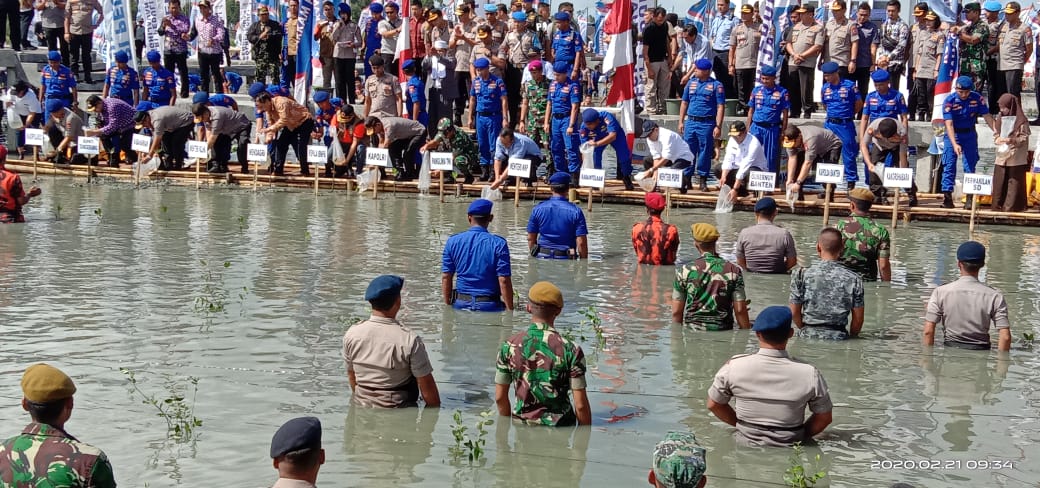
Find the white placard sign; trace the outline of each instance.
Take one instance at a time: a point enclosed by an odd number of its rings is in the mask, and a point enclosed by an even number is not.
[[[506,175],[525,178],[530,176],[531,160],[515,158],[510,157],[508,161],[508,171]]]
[[[883,173],[883,186],[890,188],[902,188],[907,189],[912,187],[913,183],[913,168],[890,168],[885,169]]]
[[[657,182],[658,186],[666,188],[682,188],[683,170],[679,169],[673,169],[661,168],[657,170]]]
[[[141,152],[146,152],[150,151],[152,140],[150,136],[139,134],[133,134],[132,139],[131,150]]]
[[[775,189],[776,173],[770,172],[751,171],[749,174],[748,189],[752,191],[772,191]]]
[[[201,141],[187,141],[187,152],[188,158],[208,158],[209,155],[208,150],[208,143]]]
[[[77,142],[78,147],[77,152],[82,154],[91,155],[98,155],[100,152],[100,143],[98,137],[79,136]]]
[[[977,195],[992,195],[992,176],[983,174],[978,174],[970,173],[964,175],[962,187],[964,194]]]
[[[266,162],[268,155],[268,148],[266,144],[248,144],[247,149],[247,161],[256,162]]]
[[[319,165],[327,163],[328,153],[328,147],[321,145],[307,145],[307,163]]]
[[[845,178],[843,165],[834,164],[821,164],[817,164],[815,178],[815,182],[818,183],[825,184],[824,183],[837,184],[843,183]]]
[[[382,167],[390,167],[390,160],[388,148],[366,148],[366,165]]]
[[[580,173],[579,182],[579,186],[603,189],[605,186],[605,169],[583,168]]]
[[[25,131],[25,144],[29,146],[38,146],[42,147],[44,144],[44,131],[41,129],[34,129],[26,128]]]
[[[430,170],[452,171],[454,170],[453,159],[453,153],[449,152],[430,152]]]

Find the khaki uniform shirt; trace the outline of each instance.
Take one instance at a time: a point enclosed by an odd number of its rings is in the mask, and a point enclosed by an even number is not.
[[[364,88],[365,94],[371,101],[371,106],[369,115],[378,116],[400,116],[398,99],[401,94],[401,88],[395,77],[385,72],[382,77],[370,76],[366,78]]]
[[[915,60],[919,42],[924,38],[923,33],[927,30],[918,23],[914,22],[910,27],[910,37],[909,54],[910,54],[907,67],[910,68],[915,67]]]
[[[455,47],[456,65],[455,72],[469,72],[470,68],[472,48],[475,47],[459,38],[456,43]],[[463,24],[456,24],[462,30],[462,37],[472,40],[476,40],[476,32],[477,22],[473,20]]]
[[[432,374],[432,368],[422,338],[394,319],[372,316],[368,319],[350,327],[344,335],[342,343],[342,355],[348,371],[354,371],[357,386],[352,399],[362,405],[389,408],[415,406],[417,399],[414,383],[416,378]]]
[[[92,17],[94,9],[100,14],[103,12],[102,7],[98,0],[69,0],[66,5],[66,11],[68,12],[70,25],[69,32],[74,35],[79,35],[92,34],[95,28]]]
[[[719,404],[729,404],[732,399],[738,400],[734,407],[738,421],[735,436],[738,444],[748,446],[786,446],[804,439],[805,410],[807,406],[812,413],[825,413],[832,410],[832,404],[824,378],[816,367],[790,357],[786,350],[761,349],[755,354],[734,356],[718,370],[708,391],[708,397]]]
[[[741,230],[738,239],[736,253],[738,260],[742,258],[746,261],[748,271],[759,273],[765,273],[782,274],[787,272],[786,259],[797,257],[797,249],[791,233],[786,229],[770,222],[761,222]]]
[[[347,22],[337,21],[333,27],[332,36],[332,40],[334,44],[333,53],[333,58],[344,59],[355,59],[357,55],[357,50],[362,44],[361,30],[355,22]],[[353,89],[353,87],[348,87],[348,89]]]
[[[956,281],[940,286],[933,291],[927,305],[925,320],[941,326],[946,341],[975,346],[986,349],[990,347],[989,330],[991,326],[998,329],[1010,327],[1006,302],[1001,293],[971,276],[962,276]]]
[[[397,117],[383,117],[380,120],[384,128],[384,137],[391,142],[410,138],[425,134],[427,128],[418,121]]]
[[[757,67],[761,36],[760,30],[761,24],[755,22],[749,26],[742,23],[733,28],[731,35],[730,45],[736,47],[735,54],[735,69],[753,69]]]
[[[846,19],[843,23],[839,24],[835,19],[832,19],[825,24],[826,39],[823,51],[824,56],[822,61],[827,62],[832,61],[837,63],[841,67],[847,67],[852,59],[853,54],[851,49],[853,41],[858,41],[858,27],[856,23]]]
[[[1001,28],[1007,23],[1001,19],[995,22],[989,22],[987,23],[989,35],[987,39],[987,51],[994,48],[998,48],[998,51],[993,54],[988,56],[987,59],[997,60],[999,56],[999,35]]]
[[[286,20],[285,25],[287,48],[287,56],[296,56],[297,54],[300,37],[299,34],[298,23],[299,17],[291,18]]]
[[[825,31],[823,26],[817,23],[807,26],[800,22],[791,28],[790,35],[790,41],[794,53],[802,53],[811,47],[816,45],[823,46],[825,39]],[[818,54],[804,60],[796,66],[815,68],[817,63]]]
[[[525,30],[524,32],[519,34],[514,31],[507,33],[503,42],[499,50],[498,57],[506,59],[513,67],[525,68],[531,57],[536,54],[534,47],[535,33],[529,30]]]
[[[999,48],[998,70],[1022,70],[1026,61],[1025,57],[1026,49],[1033,44],[1032,32],[1028,26],[1023,22],[1016,28],[1012,28],[1010,24],[1006,23],[1002,26],[998,36]]]
[[[936,70],[943,52],[945,41],[945,34],[941,31],[919,31],[914,43],[915,49],[913,56],[916,78],[931,79],[936,79]]]
[[[470,63],[471,64],[478,59],[487,58],[490,63],[492,55],[494,55],[501,51],[492,43],[491,45],[483,44],[478,44],[472,48]],[[504,78],[502,71],[492,62],[489,66],[489,70],[492,75],[500,78]]]
[[[446,25],[443,27],[434,26],[424,30],[424,40],[428,52],[432,51],[435,42],[441,40],[447,43],[449,43],[452,30],[451,25]],[[450,55],[450,49],[448,49],[446,54]]]

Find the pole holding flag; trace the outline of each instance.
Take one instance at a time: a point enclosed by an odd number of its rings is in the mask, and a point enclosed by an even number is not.
[[[603,73],[613,73],[605,102],[606,106],[612,105],[621,107],[619,120],[624,131],[629,148],[634,147],[635,129],[635,67],[632,57],[632,4],[631,0],[615,0],[604,23],[604,32],[612,38],[603,61]]]

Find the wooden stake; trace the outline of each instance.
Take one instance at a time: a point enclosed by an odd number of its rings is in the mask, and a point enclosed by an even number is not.
[[[671,200],[671,187],[665,189],[666,205],[664,214],[666,219],[670,218]]]
[[[823,220],[823,226],[829,226],[830,204],[831,198],[833,190],[833,184],[827,183],[826,187]]]
[[[892,211],[891,222],[891,226],[893,230],[896,229],[898,220],[898,211],[900,199],[900,192],[898,188],[894,190],[895,192],[895,198]]]
[[[378,167],[370,167],[372,171],[376,172],[371,177],[375,180],[373,183],[373,191],[372,196],[373,200],[377,198],[379,182],[379,177],[380,173]]]
[[[514,182],[515,184],[514,201],[515,207],[519,207],[520,187],[520,179],[517,177]]]
[[[39,147],[37,146],[33,146],[33,159],[34,157],[33,166],[33,173],[34,181],[36,180],[37,176],[37,169],[38,157]]]
[[[587,210],[591,212],[592,210],[594,191],[593,187],[589,187],[588,191],[588,195]]]
[[[444,196],[444,170],[439,171],[439,203],[445,203]]]
[[[972,202],[970,219],[969,224],[969,238],[974,239],[975,224],[975,220],[977,211],[978,201],[979,195],[972,195]]]
[[[254,192],[258,191],[258,179],[259,163],[255,162],[253,162],[254,173],[253,174],[253,188]]]
[[[315,164],[314,179],[314,192],[315,196],[317,196],[319,191],[319,166]]]
[[[200,189],[201,162],[199,158],[196,158],[195,163],[196,170],[195,175],[196,191]]]
[[[136,180],[136,184],[137,188],[140,188],[141,179],[141,175],[142,165],[145,164],[142,157],[141,153],[138,153],[138,160],[135,178]]]

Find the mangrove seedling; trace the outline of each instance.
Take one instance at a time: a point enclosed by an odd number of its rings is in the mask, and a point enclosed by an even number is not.
[[[821,460],[821,456],[817,453],[810,464],[800,442],[792,446],[793,451],[789,459],[790,466],[785,471],[783,479],[787,486],[793,488],[808,488],[815,487],[817,482],[827,475],[826,470],[820,466]]]
[[[582,317],[581,324],[582,331],[583,330],[590,326],[594,331],[597,343],[599,349],[603,349],[606,345],[606,341],[601,319],[595,306],[589,306],[578,310]]]
[[[131,398],[140,398],[142,403],[154,407],[157,411],[156,415],[162,418],[167,423],[167,437],[177,442],[187,442],[197,439],[198,433],[197,429],[203,425],[203,421],[196,416],[194,411],[198,387],[199,378],[191,376],[187,377],[186,384],[181,382],[168,380],[165,386],[165,398],[161,398],[155,394],[148,394],[143,391],[138,384],[135,372],[127,368],[120,368],[120,372],[126,376],[129,383]],[[191,397],[189,402],[186,393],[190,385]]]
[[[94,213],[99,223],[102,220],[103,216],[101,208],[96,208],[93,213]]]
[[[487,410],[481,413],[480,417],[474,426],[474,435],[468,434],[469,428],[464,425],[461,410],[454,410],[452,432],[455,444],[448,449],[454,461],[458,461],[465,457],[471,465],[480,461],[484,454],[485,438],[488,433],[486,428],[494,423],[491,410]]]
[[[56,221],[61,220],[61,212],[63,208],[61,204],[56,204],[54,214],[55,212],[55,219]]]
[[[224,287],[224,283],[223,272],[214,273],[209,267],[205,260],[199,260],[200,264],[204,267],[204,271],[201,276],[203,285],[199,295],[194,298],[193,307],[193,311],[197,314],[203,315],[207,317],[220,313],[225,313],[229,296],[228,292]],[[225,261],[222,268],[226,269],[230,267],[230,262]],[[239,298],[244,298],[241,294]]]

